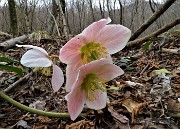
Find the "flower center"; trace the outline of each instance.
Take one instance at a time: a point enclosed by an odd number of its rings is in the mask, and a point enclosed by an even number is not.
[[[105,47],[102,46],[98,43],[91,42],[81,47],[81,59],[84,64],[86,64],[90,62],[95,60],[99,60],[101,58],[107,58],[107,56],[108,52],[107,52]]]
[[[81,90],[85,90],[86,94],[87,92],[87,97],[89,101],[94,101],[96,99],[96,95],[94,94],[96,90],[102,90],[100,91],[105,92],[106,90],[105,86],[107,85],[99,79],[97,78],[96,74],[92,73],[88,73],[90,74],[87,74],[83,81],[83,83],[81,85]]]

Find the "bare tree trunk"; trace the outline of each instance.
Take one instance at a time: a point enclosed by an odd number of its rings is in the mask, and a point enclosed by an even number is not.
[[[58,6],[55,1],[56,0],[52,0],[52,15],[53,15],[55,19],[55,21],[58,15]],[[51,17],[50,20],[50,27],[49,31],[50,29],[50,33],[52,36],[54,29],[55,23],[53,17]]]
[[[75,28],[76,28],[75,17],[75,11],[74,7],[71,7],[72,19],[73,25],[74,27]],[[72,31],[74,35],[75,31],[76,33],[75,29],[72,30],[74,31]],[[74,6],[74,1],[73,4]]]
[[[31,9],[30,13],[30,17],[31,15],[29,22],[30,20],[30,32],[31,32],[36,28],[32,28],[34,27],[33,24],[34,26],[33,22],[34,24],[36,13],[35,15],[36,11],[36,6],[38,2],[39,1],[33,1],[29,4],[31,4],[30,11]]]
[[[152,2],[153,1],[149,0],[149,4],[152,12],[155,13],[155,10],[152,5]]]
[[[107,2],[106,5],[107,3],[107,8],[109,16],[112,20],[112,23],[114,19],[113,18],[112,13],[110,7],[110,3],[111,5],[110,0],[105,1]]]
[[[121,2],[121,0],[117,0],[119,1],[120,11],[119,13],[120,17],[120,24],[123,24],[123,6]]]
[[[83,27],[83,21],[82,23],[83,18],[83,14],[84,10],[85,0],[81,0],[83,1],[76,1],[76,7],[78,12],[78,16],[79,20],[78,18],[79,22],[79,30],[77,27],[78,31],[76,32],[80,33],[82,31]]]
[[[156,7],[157,5],[153,0],[149,0],[149,3],[152,13],[155,13],[155,7],[153,7],[152,2]],[[158,28],[162,27],[161,26],[160,24],[159,26],[157,19],[155,22]]]
[[[29,35],[30,31],[30,25],[28,17],[30,12],[28,12],[28,1],[26,0],[24,0],[24,13],[25,27],[25,33],[28,33]]]
[[[16,8],[15,1],[13,0],[8,0],[9,9],[10,23],[10,31],[12,32],[13,36],[17,36],[18,34],[18,30],[17,19]]]
[[[133,9],[131,13],[131,17],[130,28],[132,28],[132,33],[134,30],[134,25],[133,24],[136,14],[137,16],[138,10],[139,1],[137,0],[136,0],[134,4]],[[134,10],[135,10],[135,11],[134,12]],[[136,24],[137,24],[137,23],[136,22]]]
[[[116,15],[116,0],[114,0],[113,7],[113,18],[115,21]]]
[[[166,11],[176,0],[167,0],[161,8],[158,8],[160,9],[156,11],[143,25],[137,29],[131,37],[130,40],[131,41],[135,39],[143,32],[151,25],[154,21]]]
[[[62,17],[62,24],[63,24],[63,33],[64,33],[64,35],[67,35],[69,33],[67,32],[67,24],[66,24],[65,14],[64,13],[65,12],[65,8],[64,7],[65,7],[65,4],[62,4],[63,3],[66,1],[62,0],[62,3],[59,0],[56,0],[57,5],[59,6],[60,12],[61,13],[61,17]],[[64,2],[63,1],[64,1]],[[61,4],[62,4],[62,5]],[[63,8],[62,8],[63,7]]]
[[[179,24],[180,24],[180,18],[179,18],[174,21],[164,26],[151,34],[145,37],[134,40],[135,41],[128,42],[127,46],[129,47],[130,46],[141,44],[149,40],[150,38],[155,37],[165,32],[175,26]]]
[[[93,9],[92,0],[88,0],[89,2],[91,13],[93,20],[94,23],[95,21],[94,10]]]
[[[68,9],[66,5],[65,10],[65,16],[67,25],[68,31],[69,29],[69,34],[73,34],[72,33],[69,23],[68,14]]]
[[[99,0],[99,7],[101,15],[101,18],[104,18],[105,17],[104,12],[101,5],[101,0]]]

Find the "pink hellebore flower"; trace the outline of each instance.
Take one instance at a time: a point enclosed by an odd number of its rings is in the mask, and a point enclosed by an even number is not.
[[[124,73],[122,69],[119,67],[113,64],[112,65],[112,61],[108,59],[102,58],[102,59],[90,62],[90,63],[83,65],[79,68],[79,70],[78,75],[74,84],[73,85],[71,92],[68,93],[65,97],[67,101],[68,106],[68,110],[70,114],[71,119],[74,120],[75,120],[82,111],[85,103],[89,108],[97,110],[104,108],[106,105],[106,101],[107,95],[105,82],[109,81],[118,76],[123,74]]]
[[[114,24],[106,25],[111,22],[111,21],[110,17],[106,19],[102,19],[98,21],[93,23],[83,30],[82,33],[76,36],[69,41],[61,48],[60,53],[60,59],[62,62],[67,64],[66,73],[66,79],[67,77],[66,84],[66,89],[69,93],[70,92],[77,75],[79,67],[92,61],[101,59],[102,58],[110,58],[110,54],[113,54],[123,49],[127,43],[131,35],[131,31],[127,28],[119,24]]]
[[[20,63],[21,61],[21,64],[27,67],[48,67],[52,66],[53,68],[52,80],[51,81],[53,90],[55,91],[53,92],[57,92],[62,85],[64,81],[64,78],[62,70],[56,65],[52,63],[54,62],[50,59],[52,57],[48,56],[48,55],[47,51],[40,47],[35,46],[31,45],[15,45],[18,47],[33,48],[29,50],[22,56]]]

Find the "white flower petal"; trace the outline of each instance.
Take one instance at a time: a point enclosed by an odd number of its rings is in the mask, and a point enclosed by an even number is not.
[[[48,56],[40,51],[35,49],[30,49],[32,50],[28,50],[22,57],[20,63],[21,61],[21,64],[27,67],[48,67],[52,65],[52,61],[50,60],[49,60]]]

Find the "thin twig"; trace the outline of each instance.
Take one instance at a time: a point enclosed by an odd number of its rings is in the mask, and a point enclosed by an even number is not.
[[[20,83],[31,76],[33,73],[34,72],[31,72],[29,73],[15,82],[8,87],[4,90],[4,93],[7,93],[8,92]]]
[[[170,49],[162,48],[162,52],[164,52],[176,54],[180,54],[180,49]]]
[[[149,66],[150,64],[149,62],[140,73],[141,76]]]
[[[17,122],[13,125],[9,128],[12,129],[17,125],[19,121],[24,119],[29,113],[27,113],[21,117],[18,122]],[[0,129],[1,129],[1,128],[0,127]]]

